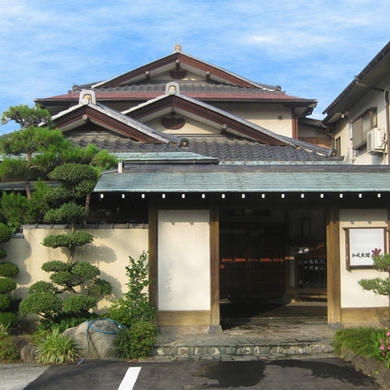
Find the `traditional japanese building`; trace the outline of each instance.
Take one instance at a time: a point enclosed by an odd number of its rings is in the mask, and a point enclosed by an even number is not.
[[[176,45],[173,54],[109,80],[76,86],[66,94],[36,100],[52,112],[55,123],[75,145],[84,146],[92,143],[117,155],[120,161],[118,169],[102,175],[94,191],[88,228],[108,228],[113,230],[103,244],[114,251],[132,246],[123,230],[142,225],[147,232],[141,241],[149,255],[152,283],[149,296],[158,311],[157,322],[160,327],[190,326],[211,329],[221,324],[221,302],[288,302],[292,299],[314,298],[327,299],[329,323],[376,322],[387,309],[388,301],[360,289],[359,278],[377,274],[372,269],[371,250],[381,245],[385,251],[388,239],[390,166],[359,166],[346,162],[335,154],[332,134],[323,124],[308,117],[316,106],[316,100],[290,96],[279,87],[255,82],[183,53],[181,45]]]

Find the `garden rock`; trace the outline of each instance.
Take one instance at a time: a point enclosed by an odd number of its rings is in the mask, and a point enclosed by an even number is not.
[[[20,351],[20,355],[22,362],[27,363],[34,363],[35,361],[36,347],[33,345],[30,344],[23,346]]]
[[[27,363],[34,363],[35,361],[36,346],[30,342],[30,337],[23,335],[13,336],[13,342],[16,347],[20,353],[20,357],[22,362]]]
[[[111,358],[115,357],[114,346],[114,341],[118,328],[116,324],[108,320],[101,319],[103,320],[96,320],[89,322],[85,322],[74,328],[67,329],[63,334],[71,338],[75,341],[79,353],[82,358],[86,357],[90,359],[96,359]]]

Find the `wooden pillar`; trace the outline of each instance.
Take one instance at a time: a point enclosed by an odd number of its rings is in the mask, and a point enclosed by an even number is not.
[[[326,240],[327,246],[327,284],[328,318],[328,323],[341,323],[341,281],[340,258],[340,250],[339,209],[332,206],[327,212]]]
[[[151,282],[149,286],[149,299],[151,304],[155,307],[156,311],[158,310],[158,258],[157,254],[158,242],[158,217],[157,200],[155,194],[150,194],[149,199],[149,207],[148,228],[149,250],[148,256],[149,262],[149,275]]]
[[[212,202],[210,209],[210,266],[211,300],[211,326],[220,325],[220,286],[219,257],[219,211],[218,207],[215,202]]]
[[[292,126],[292,138],[294,139],[298,139],[298,119],[295,113],[295,112],[294,108],[291,108]]]

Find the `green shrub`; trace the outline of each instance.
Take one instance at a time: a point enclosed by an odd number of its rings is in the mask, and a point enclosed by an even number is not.
[[[0,223],[0,243],[4,243],[9,241],[11,239],[12,235],[12,229],[11,229],[6,225],[4,223]]]
[[[4,324],[0,323],[0,362],[12,363],[16,362],[20,359],[20,355],[8,332],[9,326],[8,324]]]
[[[85,220],[88,214],[88,213],[83,206],[77,204],[72,202],[62,204],[59,208],[55,209],[51,209],[45,214],[44,219],[45,222],[70,223],[74,223]]]
[[[40,338],[37,344],[36,355],[35,359],[37,363],[47,365],[51,364],[55,364],[74,363],[79,357],[76,346],[74,341],[68,337],[61,334],[58,328],[55,328],[47,332],[45,336]]]
[[[157,327],[149,322],[139,322],[126,329],[120,329],[114,342],[116,354],[120,357],[126,359],[132,359],[145,358],[149,356],[153,349],[157,338]]]
[[[28,292],[29,294],[42,293],[50,293],[55,294],[59,293],[58,289],[54,286],[54,284],[49,282],[43,281],[38,281],[33,284],[29,287]]]
[[[68,271],[59,271],[61,272],[56,272],[51,275],[50,276],[50,280],[51,278],[52,282],[60,286],[72,286],[76,284],[74,278],[73,273]]]
[[[63,307],[64,312],[69,313],[74,313],[81,314],[86,313],[91,309],[97,304],[97,299],[91,296],[85,295],[75,295],[68,297],[65,301]]]
[[[350,353],[360,356],[365,357],[374,357],[376,353],[375,348],[375,344],[373,341],[373,335],[379,334],[383,334],[383,329],[379,329],[374,327],[352,327],[350,328],[341,329],[336,332],[334,336],[333,345],[335,353],[341,356]]]
[[[71,269],[71,265],[60,260],[54,260],[46,262],[40,268],[46,272],[59,272],[68,271]]]
[[[387,330],[383,330],[380,332],[372,333],[372,339],[374,347],[374,356],[377,360],[385,362],[388,369],[390,369],[390,332]]]
[[[7,252],[2,248],[0,248],[0,259],[4,259],[7,255]]]
[[[9,308],[11,304],[11,298],[9,296],[2,294],[0,294],[0,312],[5,310],[9,309]]]
[[[75,231],[75,232],[56,235],[50,235],[45,237],[42,244],[47,247],[54,248],[64,247],[68,249],[72,249],[79,246],[82,246],[93,241],[93,236],[83,231]]]
[[[19,306],[20,313],[24,316],[26,316],[29,314],[39,314],[45,318],[49,319],[53,319],[62,308],[62,301],[57,295],[50,293],[35,293],[29,295],[22,300]]]
[[[16,285],[17,286],[15,281],[7,277],[0,277],[0,294],[7,293],[5,292],[10,292],[16,289]]]
[[[100,279],[95,279],[92,283],[87,286],[86,288],[89,294],[99,296],[107,296],[111,294],[112,290],[112,286],[108,281]]]
[[[59,328],[60,332],[64,332],[66,330],[70,328],[75,327],[89,320],[95,319],[99,316],[95,313],[88,313],[88,315],[86,316],[82,316],[74,317],[76,316],[69,317],[61,316],[61,320],[54,325],[53,324],[54,328],[56,326]]]
[[[126,274],[130,281],[126,284],[128,287],[128,291],[120,298],[114,301],[108,311],[108,317],[114,320],[129,328],[135,323],[151,321],[155,315],[155,308],[150,304],[148,295],[145,291],[147,286],[150,284],[149,275],[149,265],[147,261],[147,255],[144,251],[140,256],[138,260],[133,259],[130,255],[129,260],[129,266],[126,267]]]
[[[84,280],[91,280],[95,278],[100,275],[100,271],[97,267],[93,265],[88,262],[84,261],[85,262],[78,262],[73,266],[72,270],[73,274],[74,274]]]
[[[0,325],[7,325],[11,327],[15,327],[17,324],[17,317],[15,313],[11,312],[0,312]]]
[[[2,262],[4,263],[0,263],[0,276],[4,277],[8,277],[17,275],[19,273],[19,269],[17,265],[12,263],[6,262]]]

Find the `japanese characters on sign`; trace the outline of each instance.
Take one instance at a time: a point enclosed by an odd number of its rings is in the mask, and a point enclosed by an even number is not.
[[[375,248],[381,249],[382,254],[386,252],[386,228],[347,228],[346,230],[347,269],[363,267],[373,267],[372,250]]]

